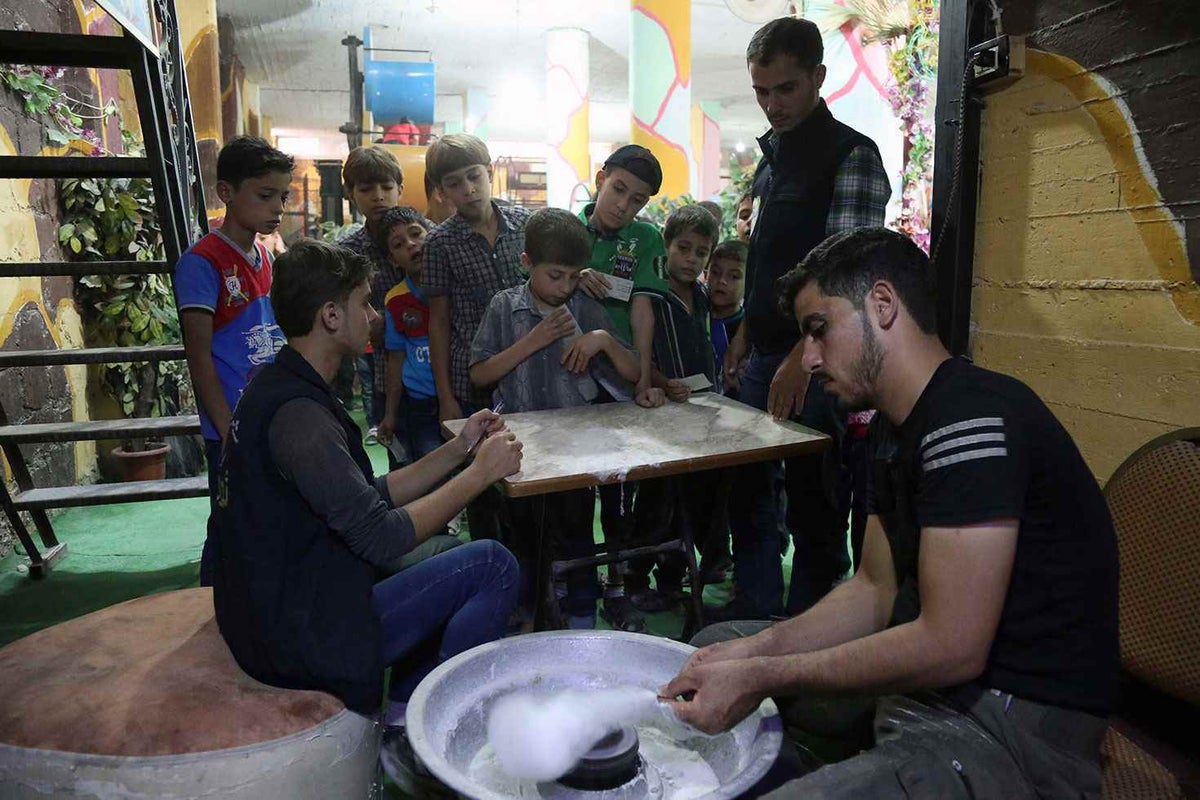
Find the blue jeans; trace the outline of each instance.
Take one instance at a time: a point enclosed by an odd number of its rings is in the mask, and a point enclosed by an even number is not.
[[[445,441],[441,434],[438,401],[436,397],[428,398],[415,398],[406,394],[401,400],[397,416],[400,430],[395,433],[400,437],[406,451],[414,462],[440,447]]]
[[[795,546],[791,587],[787,602],[787,613],[799,613],[822,597],[849,568],[849,555],[845,544],[848,504],[830,484],[828,473],[837,471],[840,434],[844,429],[832,398],[814,384],[806,394],[799,418],[800,423],[835,437],[831,455],[816,454],[737,467],[729,505],[736,583],[753,609],[762,615],[780,615],[784,612],[781,531],[790,531]],[[765,354],[753,349],[739,387],[739,400],[765,412],[771,380],[787,352]],[[786,495],[786,506],[781,509],[780,490]]]
[[[375,391],[374,371],[375,367],[375,353],[364,353],[355,360],[355,368],[360,384],[363,410],[365,418],[369,427],[377,427],[382,417],[385,404],[380,394]]]
[[[452,549],[414,565],[376,584],[372,592],[372,606],[382,626],[384,663],[394,666],[389,692],[392,700],[407,701],[421,680],[440,663],[475,646],[499,639],[504,633],[509,616],[515,606],[519,579],[518,563],[509,551],[495,541],[476,541]]]

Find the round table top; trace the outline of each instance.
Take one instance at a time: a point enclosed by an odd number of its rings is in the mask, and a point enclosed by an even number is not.
[[[0,649],[0,685],[7,690],[0,697],[0,744],[67,752],[125,756],[176,755],[252,745],[306,731],[345,710],[340,700],[326,693],[275,688],[256,681],[241,671],[217,629],[209,587],[162,593],[128,601],[42,630]]]

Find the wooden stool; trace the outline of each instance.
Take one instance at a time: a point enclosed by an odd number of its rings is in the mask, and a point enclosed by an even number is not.
[[[254,681],[239,668],[219,633],[214,617],[211,589],[199,588],[165,593],[132,600],[35,633],[0,650],[0,791],[5,798],[213,797],[259,799],[266,797],[313,798],[368,797],[377,775],[379,732],[375,722],[345,709],[337,698],[320,692],[279,689]]]

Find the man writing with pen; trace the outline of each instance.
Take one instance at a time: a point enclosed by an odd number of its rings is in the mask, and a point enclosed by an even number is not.
[[[439,530],[484,488],[520,469],[521,445],[492,410],[472,414],[459,436],[409,466],[375,477],[358,429],[329,385],[343,357],[361,354],[378,314],[371,304],[370,263],[346,249],[305,239],[277,259],[270,303],[289,343],[251,382],[235,409],[219,470],[216,530],[210,532],[218,544],[213,599],[220,630],[240,666],[253,677],[275,686],[323,690],[340,697],[352,711],[374,715],[382,707],[384,667],[392,665],[389,720],[395,720],[417,683],[442,660],[502,636],[516,600],[519,573],[514,557],[496,541],[475,541],[447,551],[381,580],[385,567]]]
[[[603,305],[576,288],[591,256],[591,241],[582,221],[561,209],[541,209],[527,220],[522,265],[530,272],[527,283],[497,293],[490,302],[472,344],[469,375],[475,387],[494,387],[493,395],[512,413],[588,405],[598,399],[602,385],[611,396],[631,399],[641,371],[637,354],[620,340]],[[536,498],[511,499],[510,510],[516,531],[543,531],[550,558],[567,559],[593,555],[594,490],[590,488],[560,492]],[[599,588],[594,569],[570,571],[564,586],[557,588],[571,628],[594,628]],[[532,605],[537,547],[533,537],[523,535],[521,551],[525,611]]]

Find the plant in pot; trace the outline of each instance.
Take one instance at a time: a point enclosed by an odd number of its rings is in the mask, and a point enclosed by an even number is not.
[[[150,261],[163,259],[163,249],[149,179],[99,179],[80,178],[59,181],[59,196],[63,211],[63,222],[59,229],[59,242],[72,258],[88,261],[127,260]],[[92,347],[165,345],[180,342],[180,330],[170,278],[156,274],[89,275],[78,280],[75,293],[84,321],[85,338]],[[103,389],[129,417],[168,416],[193,405],[187,373],[181,362],[137,362],[100,365],[99,376]],[[168,444],[131,436],[113,451],[127,480],[162,479]]]

